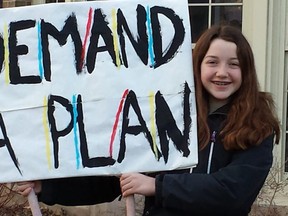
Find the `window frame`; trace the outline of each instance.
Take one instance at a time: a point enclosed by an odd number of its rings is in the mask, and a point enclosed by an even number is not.
[[[188,3],[188,6],[191,7],[208,6],[208,28],[211,27],[212,15],[212,7],[219,6],[242,6],[242,15],[243,13],[243,3],[245,0],[242,1],[242,3],[213,3],[212,0],[208,0],[210,1],[207,3]],[[243,22],[243,18],[242,16],[242,20]]]
[[[241,6],[242,8],[242,24],[243,22],[243,2],[246,0],[242,0],[242,2],[230,3],[215,3],[211,2],[214,0],[208,0],[208,2],[206,3],[189,3],[189,0],[188,1],[188,5],[189,9],[191,7],[197,8],[195,7],[208,7],[208,21],[207,26],[208,28],[211,27],[212,23],[212,17],[213,7],[230,6]],[[196,43],[192,43],[192,48],[194,48],[195,44]]]
[[[288,8],[288,2],[285,0],[279,0],[277,1],[269,1],[269,17],[268,21],[267,52],[267,71],[266,73],[267,77],[266,82],[266,91],[271,92],[276,104],[277,114],[279,118],[281,127],[281,136],[279,145],[275,145],[274,150],[274,162],[276,166],[281,167],[282,172],[279,178],[288,177],[288,172],[285,173],[284,167],[285,157],[285,148],[287,148],[286,143],[286,127],[287,111],[288,81],[287,83],[288,75],[288,14],[287,16]],[[286,66],[284,65],[286,60]]]

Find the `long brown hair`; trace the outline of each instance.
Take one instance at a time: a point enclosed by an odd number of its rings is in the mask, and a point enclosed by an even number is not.
[[[201,64],[209,48],[212,41],[217,38],[237,44],[237,58],[238,56],[242,77],[242,83],[239,89],[230,97],[231,107],[227,115],[226,121],[222,129],[219,134],[222,140],[224,146],[226,150],[244,149],[254,145],[258,145],[268,136],[274,133],[276,138],[275,143],[279,142],[280,133],[279,122],[275,113],[275,107],[273,99],[269,93],[260,92],[256,72],[253,54],[252,50],[248,42],[240,30],[231,26],[213,26],[202,34],[198,41],[193,51],[193,59],[194,75],[197,107],[198,131],[199,146],[202,150],[209,142],[211,133],[207,124],[208,110],[208,102],[209,94],[204,88],[201,81]]]

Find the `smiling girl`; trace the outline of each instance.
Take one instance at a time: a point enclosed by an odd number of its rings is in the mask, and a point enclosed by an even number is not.
[[[247,216],[266,178],[271,167],[273,158],[272,153],[274,140],[278,144],[280,133],[279,124],[274,111],[274,102],[268,93],[260,92],[257,79],[252,49],[240,30],[230,26],[214,26],[206,31],[197,42],[193,54],[194,73],[198,121],[199,162],[196,168],[190,173],[186,170],[176,172],[174,171],[158,174],[153,177],[135,173],[123,174],[120,179],[123,197],[135,194],[141,194],[146,196],[144,215],[174,216],[179,215],[212,216]]]
[[[87,205],[110,201],[116,198],[120,193],[120,187],[124,197],[135,194],[141,194],[146,196],[143,215],[164,216],[247,216],[253,203],[262,187],[271,167],[273,158],[272,152],[274,141],[278,143],[280,135],[279,123],[274,111],[274,104],[272,98],[268,93],[260,92],[257,79],[252,49],[240,30],[230,26],[214,26],[206,31],[197,42],[193,54],[193,63],[197,109],[199,154],[198,155],[198,164],[190,173],[190,169],[170,171],[147,175],[137,173],[123,174],[120,178],[120,186],[118,177],[89,177],[71,178],[19,183],[19,192],[27,196],[33,187],[38,194],[40,201],[50,204],[79,205]]]

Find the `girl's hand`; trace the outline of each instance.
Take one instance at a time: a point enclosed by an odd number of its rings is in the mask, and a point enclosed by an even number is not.
[[[26,197],[27,197],[32,190],[33,188],[36,194],[37,194],[41,192],[41,181],[26,181],[24,182],[18,182],[17,185],[17,192]]]
[[[122,174],[120,178],[120,183],[123,197],[126,197],[130,195],[136,194],[140,194],[146,196],[151,196],[155,195],[155,178],[147,176],[142,174],[136,173],[132,173],[128,174]]]

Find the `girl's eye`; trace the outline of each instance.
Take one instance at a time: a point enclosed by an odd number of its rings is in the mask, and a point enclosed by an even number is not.
[[[239,67],[239,62],[232,62],[231,61],[230,66],[235,67]]]
[[[217,64],[217,62],[213,60],[210,60],[206,62],[208,63],[206,64],[213,65]]]

